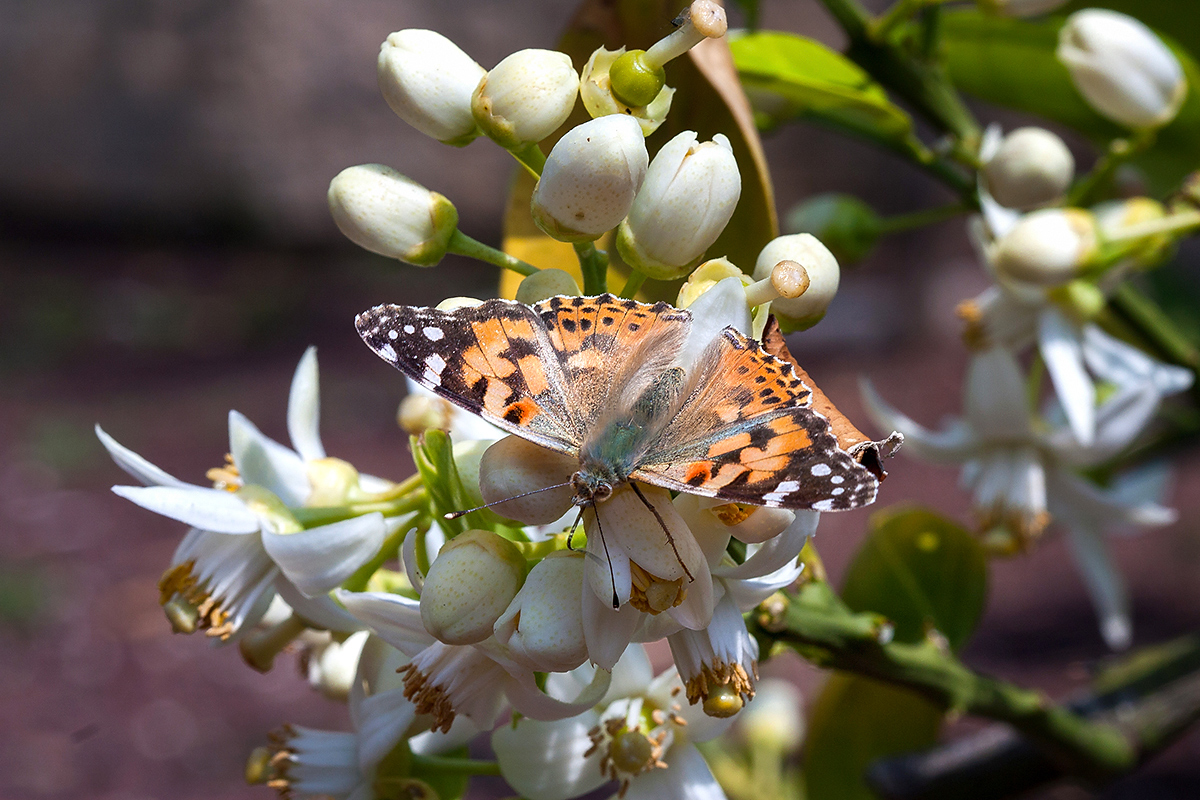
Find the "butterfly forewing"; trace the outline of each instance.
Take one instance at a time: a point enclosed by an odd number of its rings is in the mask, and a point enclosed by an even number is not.
[[[737,502],[792,508],[839,510],[859,507],[874,501],[878,480],[839,446],[826,419],[810,408],[811,392],[788,364],[764,352],[758,343],[728,328],[707,349],[693,376],[691,393],[631,477],[671,489],[713,496]]]
[[[377,354],[430,390],[503,429],[560,452],[577,453],[584,432],[577,427],[577,417],[567,406],[565,380],[541,317],[527,305],[493,299],[478,306],[444,312],[437,309],[383,304],[359,315],[355,323],[362,338]]]

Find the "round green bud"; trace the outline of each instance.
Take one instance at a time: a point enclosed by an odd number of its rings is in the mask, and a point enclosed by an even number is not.
[[[632,50],[617,58],[610,68],[609,75],[612,92],[617,99],[630,106],[639,107],[648,105],[656,98],[665,84],[666,76],[662,66],[652,67],[645,59],[645,50]]]

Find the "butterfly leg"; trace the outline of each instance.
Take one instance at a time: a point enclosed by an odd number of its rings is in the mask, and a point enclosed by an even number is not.
[[[662,528],[679,564],[688,578],[689,582],[694,582],[695,578],[691,573],[680,555],[673,537],[664,520],[658,511],[647,499],[638,487],[635,481],[630,480],[629,485],[641,501],[652,513]]]

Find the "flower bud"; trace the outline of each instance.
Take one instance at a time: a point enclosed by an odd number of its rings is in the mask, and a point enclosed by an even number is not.
[[[548,524],[560,518],[570,506],[573,493],[569,483],[571,476],[578,468],[577,460],[536,445],[516,436],[509,436],[491,445],[484,454],[480,466],[479,484],[482,496],[489,503],[515,498],[493,506],[493,510],[506,517],[531,525]],[[565,482],[569,485],[545,491],[536,491]],[[537,492],[524,497],[516,497],[527,492]]]
[[[335,223],[348,238],[367,250],[419,266],[435,266],[446,253],[450,239],[457,230],[458,214],[452,203],[442,195],[432,192],[387,166],[369,164],[346,168],[332,180],[328,192],[328,202]]]
[[[591,120],[570,130],[554,145],[532,196],[531,211],[536,224],[551,237],[563,241],[591,241],[617,226],[627,215],[647,173],[648,157],[641,127],[630,117],[612,115]]]
[[[675,304],[677,308],[688,308],[700,297],[722,280],[732,277],[737,277],[746,287],[752,283],[750,276],[744,274],[741,269],[725,258],[721,257],[704,262],[690,274],[680,290]]]
[[[515,150],[546,138],[565,122],[574,105],[580,82],[568,55],[556,51],[528,49],[511,54],[483,76],[471,97],[471,107],[476,121],[484,133],[506,149]]]
[[[647,171],[645,181],[618,233],[617,246],[622,258],[631,266],[654,279],[671,279],[681,277],[700,261],[706,249],[714,243],[730,220],[740,196],[741,180],[730,142],[723,134],[717,134],[711,142],[699,143],[695,132],[685,131],[672,139],[656,154]]]
[[[1050,203],[1062,197],[1068,188],[1074,176],[1074,160],[1064,142],[1056,135],[1044,129],[1033,127],[1016,129],[1005,136],[997,151],[983,167],[988,190],[995,200],[1005,207],[1027,210]]]
[[[1065,5],[1070,0],[977,0],[978,7],[985,12],[1010,17],[1032,17],[1051,12]]]
[[[554,268],[546,268],[524,278],[519,285],[516,294],[515,299],[519,302],[530,305],[555,296],[581,296],[581,291],[575,279],[566,271]]]
[[[674,89],[667,86],[655,76],[651,85],[659,88],[650,100],[639,105],[630,103],[630,98],[620,99],[614,90],[612,72],[615,65],[628,55],[623,47],[613,52],[601,47],[594,52],[582,71],[580,82],[580,96],[589,114],[594,118],[610,115],[630,116],[638,122],[645,136],[649,136],[661,125],[669,111]],[[622,76],[622,67],[617,67],[618,78]],[[635,93],[635,99],[642,100],[646,98]],[[631,75],[624,82],[630,82]],[[641,82],[647,82],[643,76]]]
[[[801,265],[808,279],[808,286],[797,298],[782,296],[772,301],[771,309],[786,331],[807,329],[821,320],[837,291],[840,275],[837,259],[816,237],[806,233],[779,236],[767,244],[759,254],[753,276],[759,281],[770,278],[780,262],[791,261]]]
[[[388,104],[399,117],[422,133],[445,143],[460,146],[467,144],[480,133],[470,107],[472,93],[485,74],[485,70],[447,38],[433,31],[417,29],[408,29],[390,34],[381,47],[378,62],[378,77],[380,88]]]
[[[825,245],[840,263],[853,263],[861,260],[871,253],[882,232],[880,216],[868,205],[852,195],[829,193],[814,196],[793,209],[787,216],[786,229],[791,233],[810,233]]]
[[[525,559],[513,543],[490,531],[469,530],[452,539],[443,546],[426,575],[420,598],[420,612],[423,625],[431,635],[446,644],[462,645],[478,643],[491,636],[496,622],[520,589],[525,575]]]
[[[428,430],[448,430],[451,423],[453,408],[449,402],[433,394],[415,394],[406,395],[397,408],[397,423],[406,432],[414,435],[423,433]]]
[[[1133,129],[1158,128],[1170,122],[1179,111],[1187,92],[1187,83],[1178,60],[1166,45],[1145,25],[1132,17],[1106,9],[1084,9],[1071,15],[1060,32],[1056,56],[1068,69],[1076,87],[1093,109],[1110,120]]]
[[[1097,252],[1097,227],[1094,215],[1080,208],[1038,210],[1021,218],[1011,230],[990,246],[988,254],[991,265],[999,279],[1004,282],[1047,288],[1063,284],[1075,277]]]
[[[531,570],[522,588],[496,623],[494,631],[498,640],[509,647],[514,659],[528,668],[540,672],[566,672],[583,664],[588,655],[584,635],[580,590],[584,580],[584,555],[559,550],[546,557]]]
[[[326,457],[305,462],[305,467],[311,490],[305,501],[306,505],[315,507],[341,505],[349,502],[351,498],[361,494],[359,473],[353,465],[341,459]]]

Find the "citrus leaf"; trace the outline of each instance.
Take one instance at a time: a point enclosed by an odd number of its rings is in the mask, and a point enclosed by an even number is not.
[[[908,114],[890,101],[884,89],[851,60],[814,40],[785,32],[763,32],[739,37],[730,44],[735,63],[748,93],[754,101],[757,121],[760,127],[769,128],[791,119],[814,119],[834,124],[893,148],[920,147],[914,137],[912,120]]]
[[[743,92],[725,39],[707,41],[666,65],[667,84],[676,90],[667,119],[646,141],[651,158],[664,143],[685,129],[695,131],[703,142],[720,132],[729,138],[741,172],[742,195],[730,223],[708,252],[709,257],[724,255],[750,273],[761,248],[779,233],[774,197],[764,154],[749,104]],[[672,30],[671,21],[679,12],[679,4],[665,0],[636,1],[584,0],[556,48],[570,55],[577,71],[584,66],[594,50],[601,46],[645,49]],[[503,250],[541,268],[561,268],[583,282],[572,246],[547,238],[533,223],[529,209],[535,179],[522,168],[514,178],[504,223]],[[610,291],[619,291],[629,268],[620,263],[609,234],[596,243],[608,251],[614,263],[609,272]],[[580,102],[566,123],[540,146],[547,154],[564,132],[590,118]],[[675,300],[678,283],[649,281],[643,292],[645,298]],[[506,271],[502,274],[501,295],[513,298],[522,276]]]
[[[1068,70],[1054,57],[1063,16],[1031,21],[985,15],[975,11],[947,11],[943,16],[942,39],[948,74],[961,90],[991,103],[1035,114],[1073,128],[1104,147],[1107,140],[1130,133],[1093,111],[1073,86]],[[1179,58],[1191,90],[1176,119],[1159,132],[1154,147],[1133,161],[1145,170],[1154,192],[1160,196],[1174,189],[1185,175],[1200,166],[1200,67],[1190,52],[1166,35],[1158,34]]]
[[[924,640],[927,630],[934,629],[944,636],[953,650],[959,649],[974,629],[983,610],[987,587],[987,569],[985,553],[974,537],[958,525],[928,510],[917,508],[879,511],[871,517],[869,536],[847,571],[842,592],[843,600],[854,611],[872,611],[886,616],[894,623],[896,641],[915,643]]]

